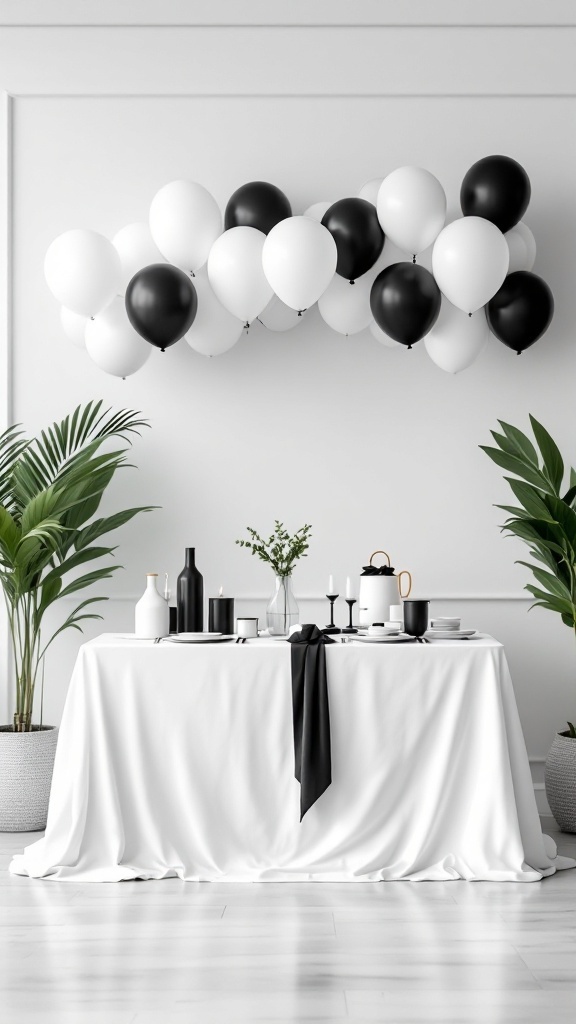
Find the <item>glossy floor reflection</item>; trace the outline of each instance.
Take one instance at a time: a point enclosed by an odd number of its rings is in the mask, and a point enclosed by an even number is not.
[[[429,883],[277,884],[184,883],[178,880],[81,885],[34,880],[8,875],[10,857],[38,836],[0,834],[0,1006],[7,1024],[182,1024],[255,1021],[342,1022],[386,1021],[392,1024],[496,1024],[573,1023],[576,988],[576,871],[567,871],[533,884],[444,882]],[[561,835],[549,818],[542,823],[564,854],[576,857],[576,836]]]

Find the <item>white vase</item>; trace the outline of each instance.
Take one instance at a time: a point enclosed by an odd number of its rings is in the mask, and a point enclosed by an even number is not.
[[[169,606],[165,599],[158,593],[156,585],[157,573],[149,573],[147,577],[147,584],[145,592],[135,607],[135,635],[140,638],[155,638],[169,635]]]

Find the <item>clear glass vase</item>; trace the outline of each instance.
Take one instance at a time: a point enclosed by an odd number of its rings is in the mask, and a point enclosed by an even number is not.
[[[270,635],[284,635],[288,634],[290,627],[299,621],[299,610],[292,589],[292,576],[276,576],[275,591],[267,607],[267,627]]]

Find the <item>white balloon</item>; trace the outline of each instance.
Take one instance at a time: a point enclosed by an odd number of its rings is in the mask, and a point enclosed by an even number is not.
[[[75,313],[86,316],[93,316],[109,304],[118,291],[121,279],[120,257],[110,241],[99,233],[84,229],[72,229],[58,236],[50,245],[45,256],[44,269],[46,280],[52,293],[61,304]]]
[[[446,196],[441,184],[435,176],[423,168],[409,166],[399,168],[384,178],[379,190],[377,200],[377,214],[385,234],[396,245],[409,254],[418,254],[432,244],[444,225],[446,214]]]
[[[166,185],[155,195],[150,208],[149,220],[152,237],[158,248],[168,261],[189,272],[196,272],[206,261],[211,247],[222,231],[222,215],[214,197],[201,185],[187,180],[176,180]]]
[[[85,331],[89,318],[80,314],[78,314],[62,306],[60,310],[60,318],[62,327],[67,337],[76,347],[85,349]]]
[[[453,305],[470,314],[487,303],[502,285],[508,271],[509,259],[508,245],[502,232],[491,222],[481,217],[467,216],[458,219],[444,228],[436,240],[432,255],[433,274],[440,289]]]
[[[510,256],[510,263],[508,273],[520,270],[527,271],[531,271],[534,265],[536,256],[536,243],[533,234],[524,222],[520,222],[507,232],[504,236],[508,244]]]
[[[131,279],[139,270],[156,263],[165,262],[164,258],[153,239],[148,223],[137,222],[126,225],[113,238],[112,243],[119,254],[122,270],[122,279],[119,289],[120,294],[124,294]]]
[[[217,298],[228,311],[243,321],[249,323],[262,312],[272,297],[273,289],[265,277],[262,264],[262,255],[266,237],[260,230],[246,226],[238,226],[225,231],[214,243],[209,254],[207,268],[209,282]]]
[[[285,332],[290,330],[302,323],[305,313],[299,313],[295,310],[284,303],[274,294],[273,297],[258,318],[267,329],[277,332]]]
[[[117,296],[108,307],[88,322],[86,329],[86,348],[89,356],[105,373],[124,378],[134,373],[144,365],[150,356],[152,348],[134,329],[128,320],[123,297]]]
[[[480,308],[472,317],[456,307],[443,297],[440,313],[434,326],[424,340],[427,352],[434,363],[444,371],[455,374],[471,365],[484,347],[490,333],[484,310]]]
[[[384,179],[382,178],[374,178],[364,183],[358,194],[358,197],[366,200],[376,207],[377,205],[377,201],[378,193]]]
[[[321,221],[327,211],[333,203],[325,201],[321,201],[311,205],[304,212],[303,216],[311,218],[321,223]]]
[[[281,300],[293,309],[302,310],[309,308],[326,290],[335,273],[337,260],[336,244],[330,232],[321,224],[307,216],[293,216],[280,222],[272,228],[265,241],[262,254],[264,272],[269,283]]]
[[[370,332],[375,339],[385,347],[393,349],[400,349],[407,347],[393,339],[384,332],[374,320],[370,325]]]
[[[356,334],[368,327],[373,319],[370,304],[370,293],[374,278],[370,272],[356,279],[354,284],[338,275],[334,276],[328,287],[318,301],[318,309],[325,322],[337,332],[346,335]]]
[[[526,243],[522,235],[513,228],[504,235],[509,251],[509,261],[508,274],[516,271],[525,269],[525,265],[528,260],[528,253]]]
[[[220,355],[231,349],[237,342],[242,334],[243,322],[232,314],[219,302],[210,285],[205,268],[202,268],[195,277],[193,282],[197,293],[198,305],[193,325],[185,336],[185,340],[196,352],[208,357]]]

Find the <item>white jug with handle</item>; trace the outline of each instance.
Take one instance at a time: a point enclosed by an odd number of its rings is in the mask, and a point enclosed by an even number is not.
[[[382,624],[390,619],[390,605],[398,605],[401,598],[407,598],[410,594],[412,583],[411,573],[407,570],[403,570],[396,575],[391,567],[390,556],[381,549],[376,551],[370,556],[369,567],[374,568],[374,574],[361,575],[360,579],[358,603],[358,619],[360,627],[365,627],[378,623]],[[387,559],[387,566],[378,571],[373,565],[373,558],[380,553]],[[402,593],[402,575],[407,575],[408,581],[406,593]]]

